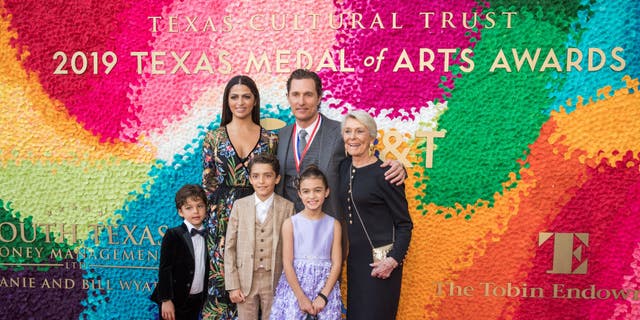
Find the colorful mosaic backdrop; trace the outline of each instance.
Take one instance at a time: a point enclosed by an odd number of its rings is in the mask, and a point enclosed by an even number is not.
[[[160,0],[66,1],[2,0],[0,4],[0,254],[0,318],[87,319],[152,319],[158,314],[148,297],[156,282],[160,240],[165,229],[180,222],[172,203],[175,191],[185,183],[200,183],[203,132],[218,126],[223,86],[233,74],[249,74],[260,84],[262,117],[293,122],[285,97],[285,79],[298,65],[318,71],[324,81],[323,113],[338,121],[347,109],[365,109],[375,115],[380,129],[378,149],[384,157],[401,159],[408,168],[407,194],[415,227],[404,273],[399,319],[638,319],[640,315],[640,56],[640,7],[636,1],[607,0],[559,1],[292,1]]]

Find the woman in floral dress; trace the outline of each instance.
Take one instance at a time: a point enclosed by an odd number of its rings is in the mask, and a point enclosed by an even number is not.
[[[207,223],[208,227],[207,246],[210,262],[210,270],[208,286],[208,296],[203,311],[203,319],[237,319],[236,307],[230,300],[224,285],[224,265],[223,256],[227,223],[234,200],[253,194],[253,190],[249,182],[248,163],[254,156],[264,153],[274,154],[277,147],[277,135],[261,127],[259,123],[260,106],[259,93],[255,82],[249,77],[240,75],[232,78],[226,85],[223,97],[223,108],[220,128],[207,132],[203,144],[203,185],[208,197]]]

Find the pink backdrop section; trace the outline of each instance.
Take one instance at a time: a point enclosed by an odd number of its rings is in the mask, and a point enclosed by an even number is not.
[[[405,117],[413,120],[413,110],[417,108],[427,106],[427,102],[436,100],[445,101],[449,91],[453,89],[452,72],[455,68],[449,66],[460,65],[459,51],[466,48],[473,49],[474,43],[479,40],[483,7],[473,1],[433,2],[426,5],[422,2],[392,2],[376,0],[378,1],[345,1],[337,4],[336,13],[345,15],[344,24],[336,38],[337,43],[333,47],[336,56],[341,49],[345,52],[347,67],[355,67],[356,72],[333,72],[326,70],[321,73],[330,96],[342,102],[338,106],[347,104],[364,109],[373,108],[376,114],[383,109],[389,109],[392,117]],[[420,48],[433,49],[434,55],[431,65],[435,70],[426,69],[420,71]],[[462,12],[468,13],[468,20],[473,22],[473,11],[477,12],[478,23],[475,31],[464,28],[462,24]],[[445,55],[436,51],[442,49],[457,49],[457,53],[451,53],[448,63],[445,63]],[[453,26],[443,22],[443,12],[451,13]],[[369,68],[363,64],[366,59],[376,60]],[[361,24],[353,22],[360,17],[352,13],[361,14]],[[401,59],[403,50],[407,53],[408,60]],[[399,72],[393,70],[397,66],[405,65]],[[382,59],[379,70],[376,69],[380,55]],[[410,90],[419,87],[430,88],[429,90]],[[427,29],[426,16],[430,18]],[[407,67],[409,63],[414,71]]]
[[[407,156],[406,191],[414,227],[412,242],[405,262],[399,319],[636,319],[640,314],[634,290],[639,290],[640,228],[640,102],[637,30],[640,7],[625,1],[553,1],[518,4],[507,1],[325,1],[135,0],[55,2],[0,0],[0,100],[5,107],[0,115],[0,290],[3,303],[0,318],[155,318],[158,309],[147,299],[157,278],[157,260],[152,257],[162,238],[162,227],[181,223],[171,203],[176,190],[185,183],[199,183],[202,172],[202,139],[206,130],[217,127],[224,84],[235,74],[249,74],[261,88],[261,117],[293,122],[284,93],[287,75],[307,58],[323,79],[325,92],[321,111],[337,121],[347,109],[365,109],[375,116],[379,129],[378,149],[392,149],[391,156]],[[555,49],[561,62],[566,48],[576,47],[586,54],[591,46],[609,50],[608,46],[623,46],[626,69],[563,73],[554,69],[487,72],[500,49]],[[583,252],[571,261],[572,265],[587,261],[587,274],[551,274],[553,243],[537,244],[541,233],[588,233],[589,245],[573,244]],[[571,287],[629,294],[628,298],[571,299],[553,296],[552,284]],[[544,297],[536,298],[495,294],[484,296],[479,283],[544,288]],[[490,12],[516,11],[512,26],[464,28],[461,19],[476,12],[484,25]],[[437,294],[434,283],[450,282],[477,287],[473,296]],[[433,167],[425,167],[426,143],[416,132],[437,130],[447,135],[434,141]],[[6,252],[11,249],[71,250],[69,256],[36,258]],[[77,243],[64,242],[58,230],[46,231],[46,224],[81,226]],[[88,56],[88,69],[75,75],[69,61],[74,53]],[[420,49],[434,50],[433,70],[420,70]],[[76,283],[72,288],[49,288],[41,282],[66,277]],[[459,53],[470,48],[477,69],[467,73]],[[100,58],[109,51],[119,59],[108,75]],[[9,241],[13,226],[24,227],[33,240],[17,237]],[[10,280],[34,277],[40,286],[12,286]],[[147,259],[116,259],[139,250],[150,253]],[[69,74],[53,74],[62,61],[54,53],[63,52],[68,59],[63,67]],[[79,257],[77,251],[106,252],[110,257]],[[343,16],[342,27],[334,29],[328,24],[331,17]],[[113,229],[115,233],[86,228],[94,223]],[[441,50],[456,49],[447,65]],[[92,55],[98,56],[99,67],[94,75]],[[261,68],[249,61],[267,57]],[[432,12],[429,28],[425,28],[425,13]],[[133,52],[148,54],[138,62]],[[455,27],[442,21],[449,14]],[[158,53],[155,68],[149,55]],[[300,62],[298,52],[310,55]]]

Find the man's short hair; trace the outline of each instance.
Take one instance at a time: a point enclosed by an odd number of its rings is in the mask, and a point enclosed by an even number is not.
[[[310,79],[314,80],[316,92],[321,99],[322,95],[322,83],[320,78],[317,73],[309,70],[303,69],[298,69],[293,71],[287,81],[287,94],[289,93],[291,86],[292,80],[297,79]]]

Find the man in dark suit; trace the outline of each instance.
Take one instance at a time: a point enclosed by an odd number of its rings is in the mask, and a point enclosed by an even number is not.
[[[175,202],[180,216],[184,218],[184,222],[178,226],[167,230],[162,240],[159,271],[159,279],[151,299],[159,304],[161,319],[176,320],[182,319],[195,320],[199,318],[206,296],[206,287],[208,271],[208,260],[206,246],[206,242],[204,238],[205,230],[202,224],[206,214],[206,194],[200,185],[185,185],[176,193]]]
[[[322,95],[322,84],[318,75],[314,72],[302,69],[298,69],[291,74],[287,82],[287,98],[296,119],[295,123],[281,129],[278,134],[279,140],[277,155],[280,165],[280,182],[276,188],[276,192],[294,203],[296,212],[302,211],[303,206],[298,196],[296,186],[298,173],[311,164],[315,164],[326,175],[331,192],[323,207],[323,211],[342,222],[342,216],[337,202],[338,178],[338,165],[346,157],[340,122],[328,118],[319,112]],[[406,173],[401,163],[396,160],[383,162],[382,167],[391,166],[385,175],[390,182],[399,184],[403,183]]]

